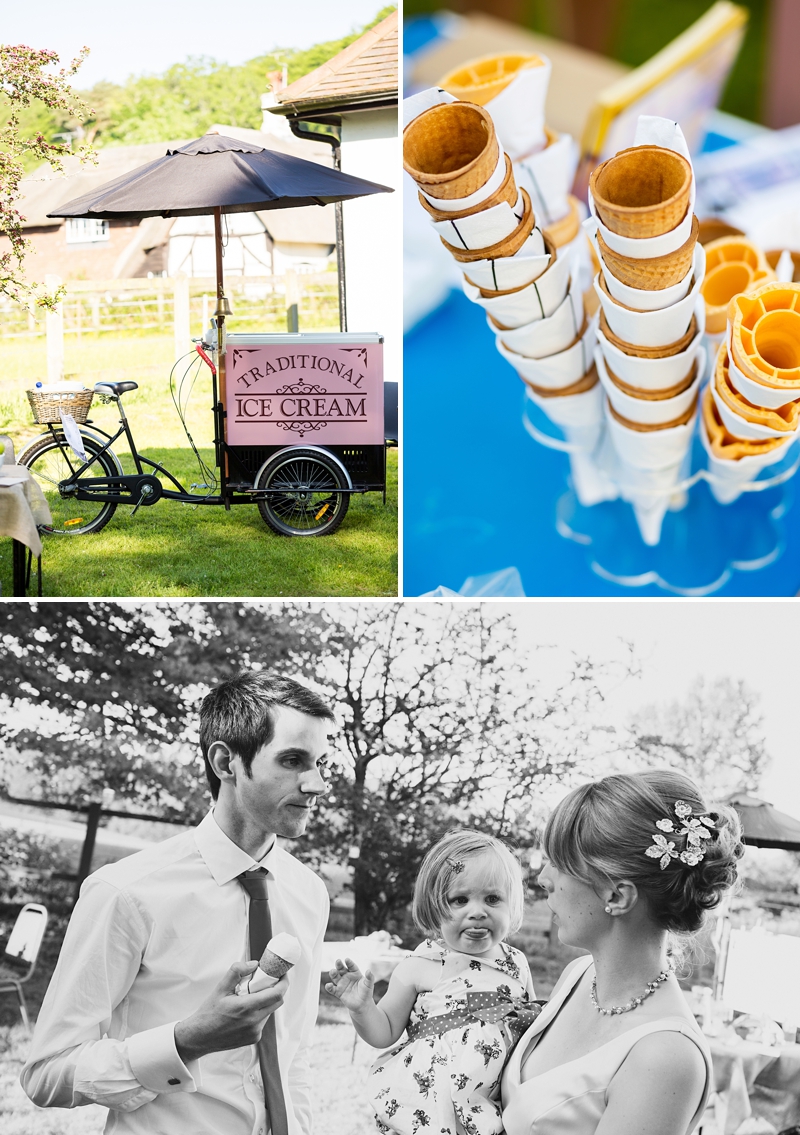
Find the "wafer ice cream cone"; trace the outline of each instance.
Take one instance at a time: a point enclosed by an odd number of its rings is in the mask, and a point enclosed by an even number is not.
[[[731,353],[738,368],[749,378],[766,386],[800,389],[800,285],[776,282],[758,285],[751,293],[734,296],[728,305],[728,317]]]
[[[273,937],[269,942],[259,961],[258,967],[245,979],[237,985],[236,992],[240,995],[256,992],[277,983],[301,958],[301,948],[299,942],[295,937],[282,931]]]
[[[597,240],[600,254],[609,271],[624,284],[630,287],[643,290],[654,290],[668,288],[682,280],[691,269],[696,245],[699,233],[699,222],[693,216],[691,233],[687,241],[675,251],[662,256],[644,259],[632,258],[616,252],[608,246],[598,231]]]
[[[672,355],[655,358],[643,358],[627,353],[609,341],[601,327],[597,328],[597,338],[607,365],[622,381],[636,388],[660,390],[671,387],[685,380],[696,363],[700,364],[701,378],[705,372],[706,359],[702,344],[704,328],[702,316],[696,326],[696,333],[688,346]]]
[[[524,380],[531,390],[541,398],[566,397],[576,394],[580,394],[592,389],[599,381],[596,367],[592,365],[590,369],[580,378],[566,386],[555,388],[547,386],[541,386],[528,379]]]
[[[766,408],[748,401],[732,384],[728,368],[728,345],[723,342],[717,354],[715,370],[715,384],[718,395],[734,414],[748,422],[782,433],[796,432],[800,421],[800,402],[792,401],[778,408]]]
[[[672,385],[665,388],[655,389],[632,385],[625,382],[617,375],[613,371],[606,360],[605,366],[609,379],[622,393],[632,398],[653,401],[661,401],[670,400],[681,394],[691,387],[698,378],[698,361],[696,360],[685,378]]]
[[[701,244],[706,245],[723,237],[730,236],[744,237],[743,231],[731,225],[717,217],[702,218],[699,222],[700,229],[698,238]]]
[[[735,437],[725,427],[713,398],[710,386],[704,390],[702,401],[702,417],[711,453],[719,460],[734,462],[750,457],[757,456],[772,452],[786,445],[790,438],[743,439]]]
[[[688,160],[674,151],[658,146],[645,145],[623,150],[597,167],[591,174],[589,186],[598,215],[607,227],[620,235],[635,238],[646,238],[669,232],[681,222],[689,207],[692,183],[692,167]]]
[[[688,328],[683,336],[669,344],[659,347],[644,347],[633,344],[619,338],[611,330],[606,319],[605,312],[600,310],[600,329],[607,340],[625,354],[645,359],[658,359],[681,353],[686,349],[695,337],[697,326],[696,316],[693,316]]]
[[[485,210],[504,201],[513,207],[518,199],[518,191],[514,177],[512,163],[508,155],[504,155],[506,166],[506,172],[500,187],[478,204],[463,210],[449,211],[443,211],[430,204],[422,193],[417,195],[420,203],[435,221],[455,221]]]
[[[548,223],[542,231],[559,249],[573,241],[580,231],[581,220],[576,199],[570,195],[568,199],[569,209],[567,213],[558,220]]]
[[[760,249],[743,237],[725,236],[706,244],[706,271],[701,290],[706,306],[706,327],[709,334],[719,334],[725,330],[728,305],[733,296],[750,290],[759,283],[773,279],[774,275]]]
[[[450,71],[440,80],[439,85],[460,100],[485,106],[509,86],[518,76],[521,71],[530,68],[543,66],[543,60],[536,54],[507,53],[488,55],[472,60]]]
[[[773,271],[777,271],[780,260],[785,251],[787,251],[791,260],[791,268],[792,270],[791,281],[796,283],[800,281],[800,252],[793,250],[788,250],[777,249],[773,250],[769,250],[764,254],[767,262]],[[783,277],[784,281],[788,277]]]
[[[467,197],[481,188],[495,171],[500,153],[499,144],[491,117],[482,107],[463,102],[441,104],[431,107],[410,122],[403,134],[404,167],[422,191],[431,197],[449,200]]]
[[[442,242],[454,258],[461,263],[467,263],[487,259],[493,259],[513,256],[519,251],[534,229],[535,219],[530,199],[523,189],[521,192],[524,208],[522,219],[516,229],[508,236],[493,245],[478,249],[469,249],[459,248],[451,244],[442,237]]]
[[[515,160],[544,144],[544,106],[550,74],[550,62],[546,58],[531,54],[502,53],[471,60],[445,75],[438,85],[458,98],[485,107],[492,116],[499,137],[504,148]]]

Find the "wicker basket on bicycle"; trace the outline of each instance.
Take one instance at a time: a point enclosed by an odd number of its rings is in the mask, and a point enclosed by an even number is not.
[[[62,412],[72,415],[77,423],[85,423],[93,400],[94,391],[69,389],[46,392],[34,389],[26,392],[30,403],[34,419],[37,424],[57,423],[61,421]]]

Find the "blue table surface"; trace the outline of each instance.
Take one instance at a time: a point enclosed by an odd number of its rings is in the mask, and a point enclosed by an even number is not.
[[[631,508],[621,501],[580,509],[570,492],[568,456],[536,443],[523,428],[524,385],[498,351],[481,311],[455,291],[446,302],[406,336],[404,357],[404,593],[413,597],[443,585],[458,592],[467,577],[487,574],[513,566],[519,569],[526,596],[664,596],[674,594],[734,596],[789,596],[800,591],[800,515],[793,482],[758,493],[747,493],[729,507],[716,504],[705,482],[693,487],[686,511],[666,514],[660,546],[648,549],[639,538]],[[570,529],[583,543],[560,533]]]

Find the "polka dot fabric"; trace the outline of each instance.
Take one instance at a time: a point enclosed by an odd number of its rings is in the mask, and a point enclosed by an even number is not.
[[[441,964],[441,977],[432,991],[418,995],[410,1020],[411,1038],[382,1054],[371,1070],[368,1088],[379,1132],[406,1135],[502,1135],[499,1099],[500,1076],[513,1043],[511,1030],[505,1022],[511,999],[524,1006],[533,997],[527,961],[521,953],[501,942],[490,957],[479,959],[449,950],[443,943],[426,941],[414,953]],[[434,1035],[426,1035],[430,1030],[429,1020],[447,1017],[447,1022],[436,1021]],[[457,1019],[467,1017],[463,1024],[456,1024]]]

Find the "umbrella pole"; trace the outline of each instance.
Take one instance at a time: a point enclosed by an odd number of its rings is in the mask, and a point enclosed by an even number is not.
[[[224,445],[224,410],[226,402],[226,363],[225,352],[223,348],[224,324],[228,308],[224,295],[222,256],[222,232],[220,207],[214,207],[214,224],[217,302],[215,314],[217,331],[217,365],[219,380],[219,393],[214,408],[218,456],[221,478],[220,493],[225,496],[225,480],[227,476],[227,456]],[[226,499],[225,508],[229,507]]]

